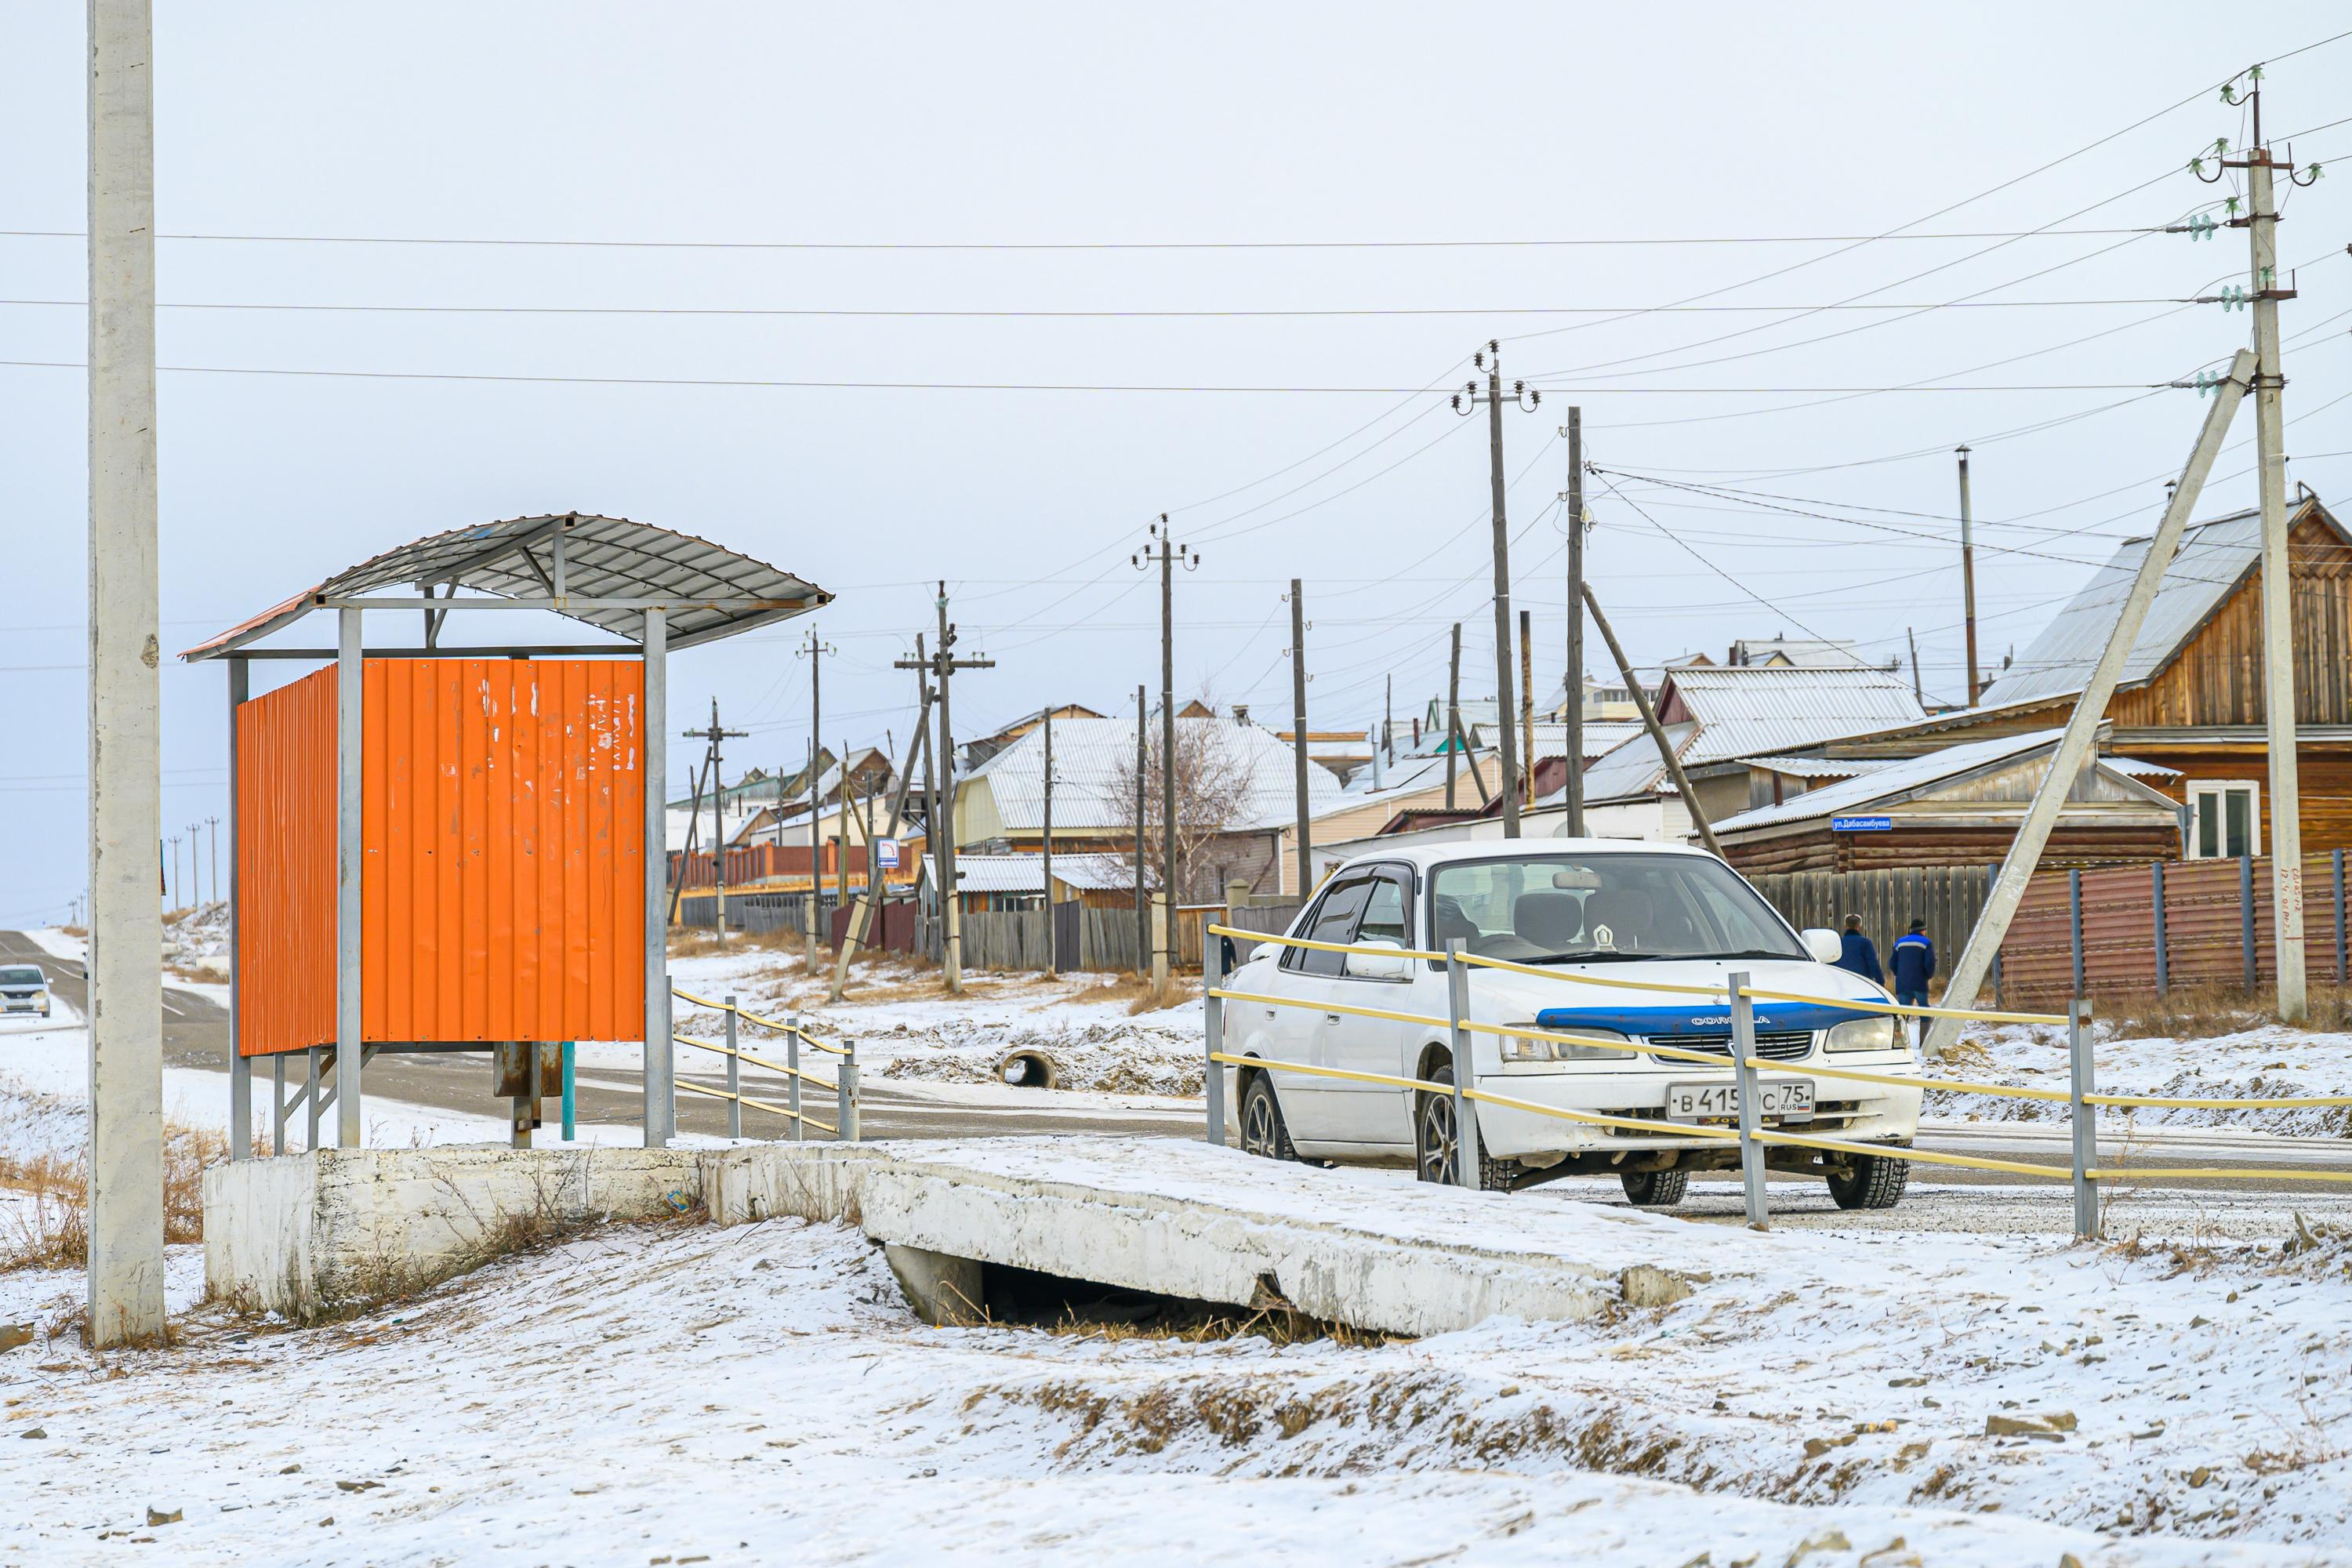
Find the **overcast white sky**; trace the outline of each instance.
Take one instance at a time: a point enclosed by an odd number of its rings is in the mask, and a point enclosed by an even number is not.
[[[159,289],[166,303],[959,311],[1213,311],[1212,317],[800,317],[165,310],[164,365],[496,376],[1301,389],[1056,391],[761,387],[164,373],[161,386],[164,646],[175,650],[392,543],[495,517],[581,509],[703,534],[825,585],[827,740],[905,742],[912,678],[892,671],[946,577],[968,650],[1000,663],[957,684],[958,729],[971,733],[1052,699],[1126,714],[1139,680],[1157,685],[1156,593],[1126,561],[1162,510],[1203,559],[1179,584],[1178,686],[1287,718],[1286,579],[1305,578],[1317,727],[1372,722],[1391,674],[1401,717],[1442,687],[1447,626],[1465,622],[1465,692],[1493,689],[1484,425],[1401,390],[1459,382],[1473,347],[1499,335],[1507,374],[1542,377],[1543,407],[1505,417],[1518,601],[1535,610],[1538,689],[1561,673],[1560,409],[1580,402],[1593,458],[1626,471],[1768,491],[1877,529],[1624,481],[1593,489],[1592,575],[1639,660],[1808,629],[1894,656],[1915,630],[1930,697],[1960,691],[1953,446],[1974,443],[1986,654],[2023,644],[2117,539],[2149,524],[2205,406],[2191,391],[2142,395],[2244,342],[2247,315],[2167,304],[2243,278],[2243,236],[2002,235],[2168,224],[2226,193],[2188,174],[2190,154],[2246,127],[2210,90],[2233,71],[2342,30],[2341,4],[2291,0],[2240,19],[2205,5],[1198,6],[1165,8],[219,5],[158,8],[158,223],[163,235],[863,243],[1494,241],[1971,234],[1989,237],[1842,243],[1016,250],[581,248],[163,239]],[[0,363],[0,671],[12,743],[0,765],[0,924],[57,919],[83,886],[84,384],[79,370]],[[10,5],[0,26],[0,361],[81,361],[84,35],[79,6]],[[2287,307],[2291,472],[2334,500],[2352,477],[2347,170],[2291,198],[2279,247],[2303,289]],[[741,763],[797,760],[806,748],[807,670],[783,629],[679,657],[670,678],[679,728],[719,700]],[[173,664],[165,672],[165,816],[172,828],[225,811],[223,671]],[[2267,78],[2273,135],[2352,117],[2351,38],[2279,62]],[[2000,309],[1595,317],[1537,312],[1662,306],[1704,295],[1714,305],[2073,301]],[[2207,511],[2251,499],[2244,447],[2224,456]],[[2297,139],[2304,161],[2352,153],[2351,122]],[[1917,384],[2027,389],[1808,394]]]

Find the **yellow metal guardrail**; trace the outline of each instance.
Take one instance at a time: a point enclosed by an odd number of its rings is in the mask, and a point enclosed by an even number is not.
[[[1444,1030],[1459,1041],[1474,1034],[1586,1045],[1623,1054],[1732,1068],[1748,1091],[1759,1070],[2065,1104],[2073,1108],[2074,1157],[2069,1166],[1905,1149],[1900,1156],[1915,1163],[2071,1181],[2076,1188],[2076,1230],[2086,1237],[2096,1231],[2096,1183],[2102,1180],[2277,1179],[2352,1184],[2352,1172],[2100,1164],[2096,1159],[2093,1108],[2274,1109],[2352,1105],[2352,1095],[2203,1098],[2103,1094],[2093,1090],[2087,1004],[2070,1016],[1916,1006],[1749,987],[1743,973],[1730,974],[1722,987],[1617,980],[1468,953],[1454,942],[1447,952],[1337,943],[1209,924],[1205,935],[1306,949],[1509,971],[1557,983],[1703,996],[1728,1004],[1733,1015],[1734,1051],[1709,1053],[1560,1031],[1231,991],[1222,986],[1222,947],[1204,939],[1205,994],[1211,1004],[1208,1052],[1212,1142],[1223,1142],[1223,1066],[1250,1067],[1381,1084],[1580,1122],[1698,1138],[1737,1138],[1741,1144],[1751,1224],[1763,1225],[1762,1146],[1789,1146],[1853,1154],[1886,1155],[1891,1146],[1764,1129],[1744,1093],[1738,1131],[1692,1123],[1648,1121],[1548,1106],[1464,1084],[1447,1084],[1227,1053],[1222,1049],[1222,1003],[1240,1002],[1373,1018]],[[1794,1002],[1887,1016],[2067,1026],[2074,1081],[2067,1091],[1769,1060],[1753,1056],[1752,1001]],[[1458,1158],[1455,1180],[1468,1183],[1468,1157]],[[1450,987],[1449,1002],[1458,1012],[1462,987]],[[1460,1139],[1465,1150],[1475,1137],[1475,1124]]]
[[[728,1102],[728,1136],[741,1138],[741,1109],[747,1106],[788,1119],[793,1141],[802,1141],[811,1126],[840,1141],[857,1141],[860,1134],[858,1073],[854,1040],[835,1044],[819,1039],[793,1020],[775,1020],[743,1008],[731,998],[712,999],[673,987],[672,995],[694,1005],[718,1012],[725,1021],[725,1043],[680,1033],[673,1034],[677,1043],[725,1058],[728,1087],[723,1090],[677,1080],[675,1088]],[[740,1071],[744,1061],[782,1075],[786,1080],[787,1099],[783,1105],[741,1093]],[[737,1038],[738,1025],[744,1021],[773,1029],[784,1036],[788,1058],[782,1062],[742,1049]],[[802,1086],[805,1083],[834,1093],[835,1121],[828,1123],[803,1111]],[[831,1080],[810,1072],[800,1065],[800,1048],[804,1045],[840,1058]]]

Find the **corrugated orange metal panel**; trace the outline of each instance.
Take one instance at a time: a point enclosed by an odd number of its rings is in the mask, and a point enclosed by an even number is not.
[[[297,1050],[331,1041],[334,1033],[335,898],[335,686],[331,668],[241,704],[236,713],[238,842],[237,890],[238,1050],[247,1056]]]
[[[368,1040],[635,1040],[643,1038],[643,667],[625,660],[369,659],[366,664],[363,1029]]]
[[[643,668],[634,661],[455,659],[365,660],[362,814],[362,1034],[367,1042],[643,1039]],[[256,1055],[331,1041],[334,1012],[336,678],[330,668],[238,710],[242,1049]]]

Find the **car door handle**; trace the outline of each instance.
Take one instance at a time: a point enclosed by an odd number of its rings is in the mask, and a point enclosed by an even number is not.
[[[1342,1015],[1336,1013],[1327,1013],[1325,1016],[1327,1022],[1339,1025],[1342,1020]]]

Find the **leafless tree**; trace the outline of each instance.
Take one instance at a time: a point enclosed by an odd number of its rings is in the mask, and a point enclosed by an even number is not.
[[[1180,900],[1217,896],[1223,889],[1199,887],[1203,872],[1199,851],[1233,827],[1248,798],[1250,779],[1235,722],[1223,718],[1179,718],[1175,724],[1176,881]],[[1148,735],[1143,762],[1144,817],[1142,837],[1149,886],[1164,864],[1163,751],[1159,725],[1154,724]],[[1131,812],[1136,795],[1136,765],[1133,757],[1123,757],[1115,771],[1114,795]],[[1131,837],[1122,844],[1121,859],[1132,869],[1136,847]]]

